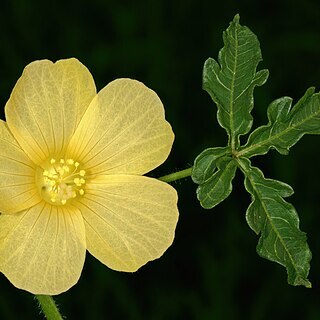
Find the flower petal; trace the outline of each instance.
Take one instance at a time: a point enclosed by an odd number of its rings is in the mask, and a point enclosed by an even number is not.
[[[149,261],[159,258],[172,243],[178,217],[177,202],[177,194],[174,188],[167,184],[154,179],[141,176],[116,175],[98,177],[86,185],[86,193],[77,205],[83,216],[85,222],[87,246],[88,251],[103,263],[112,269],[131,272],[136,270]]]
[[[0,215],[0,269],[13,284],[17,287],[28,291],[34,294],[47,294],[49,295],[58,294],[65,291],[75,284],[79,279],[85,258],[85,232],[83,220],[80,213],[76,210],[70,207],[52,206],[44,202],[42,202],[37,205],[27,210],[17,214],[6,215],[4,214]]]
[[[35,61],[27,66],[14,88],[10,98],[7,103],[5,108],[6,118],[8,125],[13,134],[23,149],[34,162],[39,165],[51,155],[59,155],[63,153],[80,120],[96,93],[94,81],[88,69],[75,59],[59,60],[55,64],[47,60]]]
[[[20,147],[10,132],[5,122],[0,119],[0,212],[7,213],[17,212],[28,208],[40,202],[41,200],[40,196],[36,188],[35,181],[35,166]]]
[[[164,108],[157,94],[140,82],[129,79],[119,79],[112,82],[99,92],[90,105],[70,143],[68,150],[70,157],[82,162],[84,169],[93,174],[113,173],[136,174],[143,174],[160,165],[167,157],[171,149],[174,137],[170,124],[164,119]]]

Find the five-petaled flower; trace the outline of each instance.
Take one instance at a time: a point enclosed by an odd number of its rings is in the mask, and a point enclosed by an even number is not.
[[[6,122],[0,121],[0,270],[15,286],[37,294],[59,294],[78,282],[85,259],[86,249],[94,256],[111,269],[132,272],[151,260],[159,258],[172,242],[178,217],[176,191],[169,185],[152,178],[142,176],[162,163],[167,157],[171,149],[174,137],[171,127],[164,117],[164,108],[156,93],[138,81],[127,79],[119,79],[110,83],[97,94],[91,73],[77,59],[67,59],[53,63],[47,60],[37,61],[28,65],[16,85],[5,107]]]

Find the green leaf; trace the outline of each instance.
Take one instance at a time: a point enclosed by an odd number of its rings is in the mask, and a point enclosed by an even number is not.
[[[283,199],[293,194],[293,189],[288,185],[279,181],[264,178],[263,174],[258,168],[252,167],[248,159],[243,158],[238,160],[239,165],[245,176],[245,186],[247,190],[251,195],[252,201],[247,211],[246,218],[250,227],[256,234],[260,234],[260,238],[257,247],[258,254],[265,258],[278,263],[286,267],[288,275],[288,283],[294,285],[303,285],[310,288],[311,284],[307,278],[310,266],[311,254],[306,239],[305,233],[299,230],[299,219],[294,207]]]
[[[239,15],[236,15],[229,27],[223,34],[224,46],[219,53],[218,62],[210,57],[206,62],[203,71],[203,87],[210,95],[213,100],[217,105],[218,111],[217,115],[219,124],[227,131],[229,138],[229,143],[234,151],[239,145],[239,136],[248,133],[252,125],[252,117],[250,113],[253,107],[253,91],[255,86],[260,86],[266,82],[268,75],[268,70],[262,70],[256,73],[257,64],[262,60],[259,42],[256,36],[247,27],[239,25]]]
[[[232,190],[232,181],[235,175],[237,167],[237,162],[232,158],[227,156],[219,157],[215,164],[217,168],[217,170],[213,172],[210,178],[206,179],[204,183],[201,183],[197,189],[197,196],[203,208],[208,209],[212,208],[225,199],[229,196]]]
[[[309,88],[304,95],[291,110],[292,99],[288,97],[284,97],[276,100],[271,103],[268,108],[268,124],[260,127],[253,131],[249,137],[247,144],[239,151],[239,155],[249,157],[267,153],[270,148],[275,148],[280,154],[288,154],[290,148],[299,141],[304,134],[320,134],[320,93],[314,93],[314,88]]]
[[[230,152],[228,147],[222,148],[219,147],[215,148],[211,148],[205,149],[202,153],[198,155],[194,162],[192,173],[192,180],[198,184],[202,184],[211,178],[217,168],[216,163],[218,159],[226,155]]]

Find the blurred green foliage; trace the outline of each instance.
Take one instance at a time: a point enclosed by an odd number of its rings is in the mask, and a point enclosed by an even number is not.
[[[201,88],[203,62],[210,56],[215,57],[222,46],[222,32],[236,13],[240,13],[242,24],[250,27],[259,39],[264,60],[259,67],[269,69],[270,77],[266,85],[256,90],[254,116],[256,126],[266,123],[266,110],[268,102],[285,95],[298,99],[310,85],[320,85],[320,2],[316,0],[293,2],[289,0],[274,1],[212,1],[206,0],[123,1],[109,0],[73,1],[5,0],[0,3],[0,103],[4,106],[14,85],[25,65],[34,60],[46,58],[53,60],[75,56],[91,70],[99,89],[115,78],[128,77],[139,79],[157,92],[165,105],[167,118],[172,125],[176,136],[174,147],[167,163],[149,175],[157,177],[192,165],[195,156],[206,147],[218,146],[226,143],[224,131],[218,126],[215,118],[216,110],[209,97]],[[180,218],[174,243],[160,260],[150,263],[134,274],[118,273],[108,269],[88,254],[84,270],[79,283],[68,292],[57,297],[63,313],[70,319],[146,319],[150,320],[171,319],[320,319],[320,292],[319,191],[320,168],[315,170],[320,160],[318,149],[320,142],[319,136],[304,137],[290,152],[289,156],[282,156],[273,151],[266,156],[254,158],[253,163],[263,169],[265,175],[289,183],[297,193],[289,201],[295,205],[301,220],[301,229],[307,232],[313,256],[310,278],[314,288],[291,287],[287,284],[285,271],[282,267],[262,259],[255,252],[257,238],[245,223],[245,211],[250,201],[242,184],[242,177],[236,176],[234,190],[227,200],[212,210],[203,210],[195,197],[196,186],[188,179],[174,184],[179,193]],[[31,294],[15,289],[1,274],[0,281],[0,319],[40,319],[35,300]],[[301,162],[315,163],[301,170]]]

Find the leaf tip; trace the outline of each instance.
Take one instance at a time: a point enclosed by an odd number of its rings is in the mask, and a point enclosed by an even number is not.
[[[240,18],[240,16],[238,12],[234,17],[233,22],[233,23],[238,24],[239,24]]]
[[[313,288],[311,283],[308,279],[300,277],[299,277],[297,278],[296,278],[293,284],[295,286],[301,285],[309,289]]]

